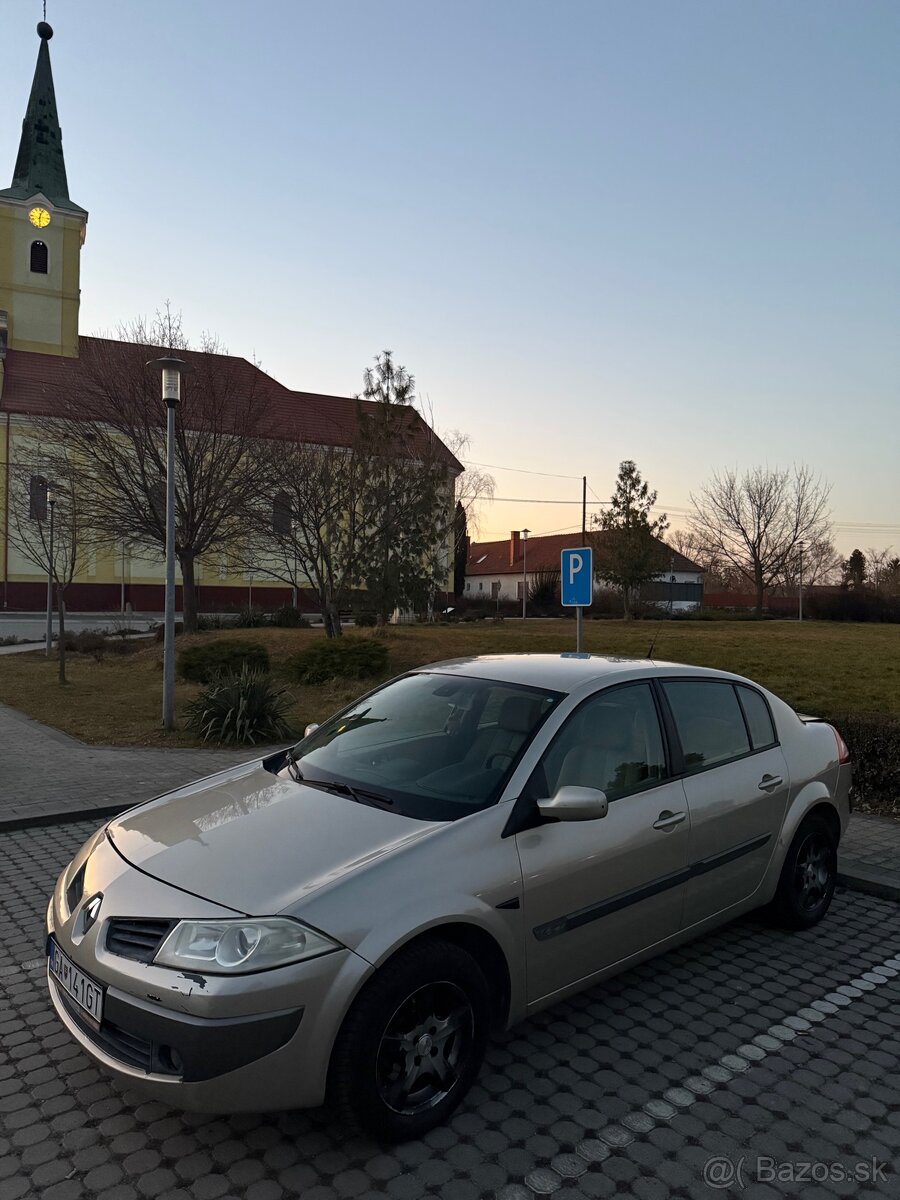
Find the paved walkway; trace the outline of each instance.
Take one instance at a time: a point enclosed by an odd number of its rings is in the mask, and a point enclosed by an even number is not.
[[[900,821],[887,817],[862,814],[853,814],[847,833],[841,843],[839,858],[839,878],[850,885],[873,894],[900,900]]]
[[[0,826],[59,816],[97,812],[138,802],[212,772],[253,757],[253,749],[219,750],[160,748],[116,748],[91,746],[31,719],[9,707],[0,705]]]

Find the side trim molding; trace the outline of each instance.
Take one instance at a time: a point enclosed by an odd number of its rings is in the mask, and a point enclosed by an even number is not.
[[[534,937],[539,941],[545,941],[609,915],[624,908],[686,883],[692,878],[703,875],[765,846],[771,839],[771,834],[766,834],[735,846],[719,854],[706,858],[679,870],[659,877],[651,882],[615,895],[605,900],[585,907],[533,928]]]

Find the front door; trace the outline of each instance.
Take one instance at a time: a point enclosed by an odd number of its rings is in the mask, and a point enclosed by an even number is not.
[[[610,803],[607,817],[590,821],[550,821],[516,834],[523,877],[528,1000],[536,1002],[676,933],[681,928],[690,826],[682,781],[669,779],[655,696],[648,682],[607,688],[588,699],[568,718],[543,756],[524,791],[523,800],[552,796],[564,784],[604,790]]]

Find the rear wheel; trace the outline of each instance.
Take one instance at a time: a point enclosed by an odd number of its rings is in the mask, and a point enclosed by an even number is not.
[[[829,907],[835,890],[837,871],[837,840],[831,824],[823,817],[813,815],[806,819],[797,831],[786,856],[776,894],[770,909],[773,919],[785,928],[800,929],[809,928],[822,919]]]
[[[352,1006],[335,1044],[329,1080],[330,1099],[368,1133],[383,1141],[400,1141],[417,1137],[446,1120],[463,1098],[476,1077],[484,1055],[489,1017],[488,985],[477,963],[468,953],[450,942],[421,942],[401,951],[371,979]]]

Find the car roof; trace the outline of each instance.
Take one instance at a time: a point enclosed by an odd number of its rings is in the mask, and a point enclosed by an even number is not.
[[[662,676],[690,675],[743,681],[743,677],[716,669],[647,659],[579,653],[573,651],[556,654],[540,653],[503,654],[465,657],[428,664],[416,669],[421,672],[435,671],[540,687],[567,693],[575,691],[587,684],[653,675]]]

